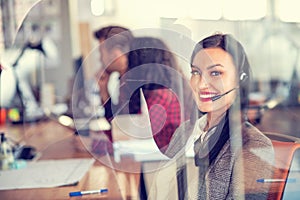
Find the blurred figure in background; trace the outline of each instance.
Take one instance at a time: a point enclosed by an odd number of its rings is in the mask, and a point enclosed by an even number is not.
[[[95,39],[97,39],[99,45],[100,61],[102,66],[96,75],[96,80],[98,84],[99,91],[102,105],[104,109],[104,115],[109,124],[111,125],[111,121],[113,120],[116,115],[120,114],[118,110],[119,106],[120,81],[120,77],[127,71],[128,65],[128,61],[127,54],[130,48],[130,44],[134,37],[131,31],[125,27],[112,25],[110,26],[103,27],[93,33]],[[106,130],[104,131],[107,138],[93,139],[91,146],[92,150],[94,153],[102,155],[107,153],[112,154],[113,150],[112,142],[113,142],[111,126],[110,126],[110,130]]]
[[[127,53],[130,47],[130,44],[134,37],[130,30],[124,27],[118,26],[106,26],[94,32],[94,36],[99,42],[100,59],[102,66],[98,73],[97,77],[101,100],[103,105],[105,109],[105,116],[109,122],[113,119],[112,107],[114,107],[117,102],[113,102],[111,96],[109,93],[108,85],[110,78],[114,72],[118,72],[120,77],[126,72],[128,68],[128,64]]]
[[[134,38],[133,34],[126,28],[117,26],[107,26],[93,33],[98,40],[100,45],[101,62],[104,66],[97,76],[101,99],[104,104],[105,110],[105,117],[110,122],[117,114],[136,114],[141,113],[140,88],[143,91],[147,104],[154,140],[161,151],[164,152],[168,145],[170,139],[178,125],[189,118],[190,104],[184,105],[184,99],[192,97],[188,84],[176,63],[174,56],[165,44],[160,40],[155,38],[149,37]],[[107,88],[109,77],[113,72],[118,72],[120,75],[119,101],[117,105],[113,104]],[[139,80],[137,81],[129,81],[131,80]]]
[[[174,132],[182,122],[183,122],[190,118],[191,104],[189,100],[192,96],[188,83],[180,69],[177,65],[175,57],[171,51],[163,41],[157,38],[149,37],[137,37],[132,41],[130,51],[128,54],[128,70],[121,79],[121,85],[124,85],[120,95],[121,95],[123,103],[124,101],[129,103],[128,110],[129,113],[139,113],[141,109],[140,94],[141,89],[145,98],[148,110],[152,132],[155,141],[161,152],[164,152],[168,146],[170,140]]]

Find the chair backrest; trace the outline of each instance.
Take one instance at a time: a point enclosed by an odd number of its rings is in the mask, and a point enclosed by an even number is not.
[[[298,138],[281,134],[275,133],[265,133],[272,141],[273,146],[275,154],[275,159],[274,170],[273,179],[278,179],[287,180],[289,176],[290,170],[291,165],[293,161],[295,152],[298,149],[300,149],[300,138]],[[281,200],[286,189],[286,181],[279,181],[277,182],[272,182],[269,194],[268,199],[273,200]]]

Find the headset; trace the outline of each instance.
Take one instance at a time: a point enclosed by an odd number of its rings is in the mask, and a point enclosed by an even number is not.
[[[240,77],[240,83],[246,82],[245,81],[248,77],[248,75],[244,72],[241,73],[239,79]]]
[[[224,93],[220,95],[217,95],[211,98],[213,102],[214,101],[215,101],[226,95],[231,92],[239,88],[239,86],[236,87],[231,89]],[[245,81],[248,77],[248,75],[244,72],[241,73],[239,79],[240,77],[240,84],[238,85],[241,85],[245,83]]]

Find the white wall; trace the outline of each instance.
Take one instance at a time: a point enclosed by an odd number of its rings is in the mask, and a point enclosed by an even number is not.
[[[270,94],[270,79],[278,79],[281,83],[281,93],[286,93],[294,69],[296,69],[300,75],[300,61],[299,57],[300,39],[300,23],[285,23],[280,21],[276,18],[272,18],[273,13],[269,10],[272,6],[268,6],[268,12],[265,18],[256,20],[240,21],[232,21],[223,19],[217,20],[201,20],[191,19],[188,15],[191,9],[196,10],[203,10],[199,4],[191,3],[194,0],[163,0],[165,1],[155,0],[150,1],[144,0],[103,0],[110,3],[109,7],[111,12],[97,17],[93,16],[90,12],[89,1],[85,0],[78,0],[78,22],[86,22],[90,24],[91,32],[104,26],[115,24],[127,27],[132,30],[136,36],[143,36],[147,35],[161,37],[177,56],[179,64],[188,78],[190,75],[190,56],[195,43],[203,38],[216,32],[230,33],[236,37],[243,45],[247,53],[252,70],[253,79],[259,82],[259,89],[266,94]],[[99,52],[94,49],[94,57],[91,57],[92,62],[99,67]],[[97,41],[93,39],[92,44],[93,48],[97,46]],[[270,3],[275,1],[267,1]],[[175,15],[179,17],[174,18]]]
[[[233,35],[242,42],[248,54],[253,71],[254,78],[260,81],[265,82],[275,78],[285,81],[289,81],[294,67],[298,68],[298,74],[300,74],[300,61],[297,57],[300,44],[300,25],[295,23],[282,23],[277,21],[263,20],[249,21],[207,20],[195,20],[186,16],[192,7],[200,7],[190,2],[194,0],[150,0],[103,0],[106,4],[107,11],[104,15],[96,17],[91,14],[90,7],[90,0],[67,0],[70,4],[69,9],[66,3],[63,9],[61,17],[57,17],[60,21],[57,23],[59,37],[59,41],[63,41],[60,49],[63,67],[66,73],[58,73],[52,69],[47,70],[47,79],[61,86],[57,88],[57,94],[62,99],[67,87],[66,81],[71,76],[72,72],[73,59],[78,57],[81,49],[79,44],[78,23],[82,22],[89,24],[91,37],[93,31],[104,26],[113,24],[129,27],[137,37],[147,35],[160,37],[166,42],[173,52],[179,56],[178,62],[184,70],[187,76],[189,75],[189,58],[195,42],[217,31],[234,34]],[[91,39],[91,68],[95,69],[100,66],[96,40]],[[167,18],[167,16],[172,17],[172,15],[179,18]],[[51,19],[42,19],[46,22]],[[67,19],[70,12],[71,18]],[[169,11],[172,11],[170,16]]]

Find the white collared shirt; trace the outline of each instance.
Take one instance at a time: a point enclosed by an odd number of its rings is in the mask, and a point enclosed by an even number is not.
[[[192,133],[187,142],[185,148],[186,154],[188,157],[192,156],[190,157],[194,156],[194,143],[199,137],[204,138],[204,136],[206,133],[204,130],[205,127],[207,122],[207,115],[204,115],[198,119],[195,123],[195,125]]]

